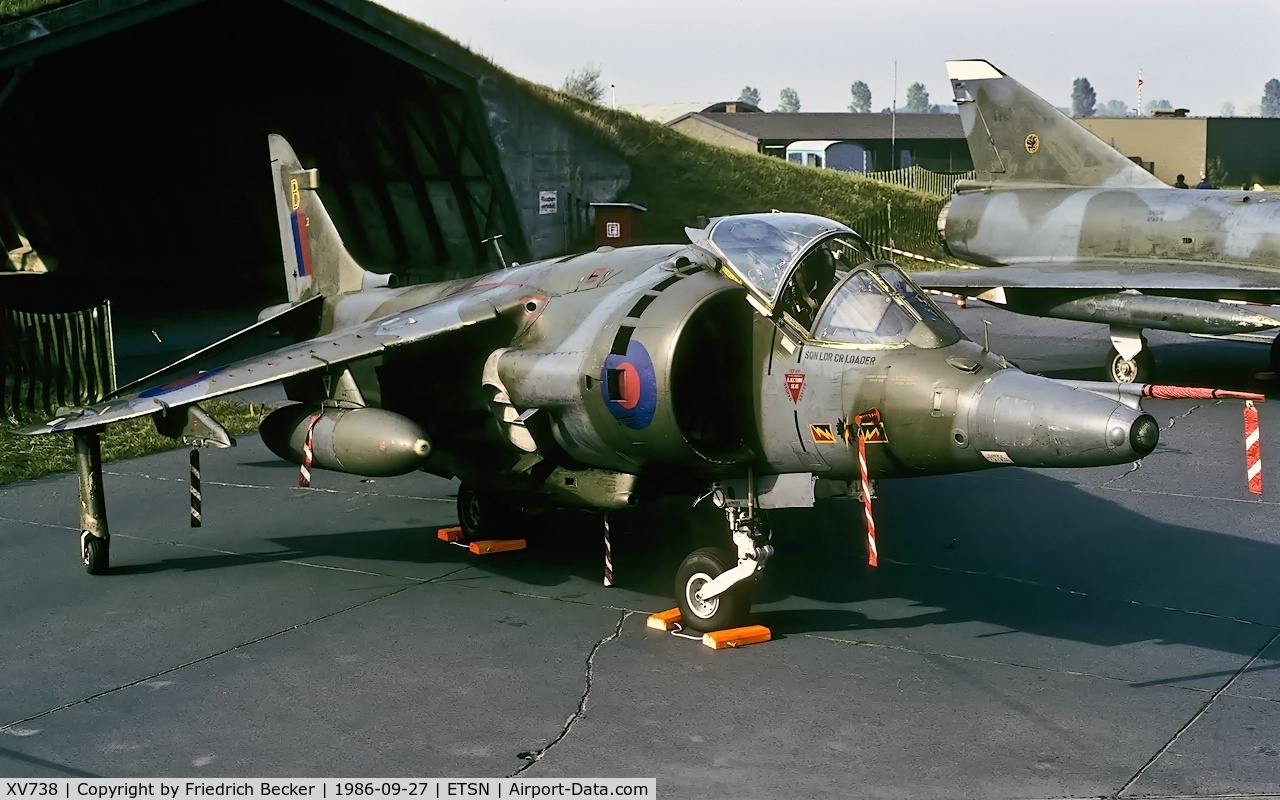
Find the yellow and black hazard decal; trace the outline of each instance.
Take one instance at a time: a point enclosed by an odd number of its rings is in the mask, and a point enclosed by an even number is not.
[[[1024,144],[1026,151],[1030,154],[1035,154],[1038,150],[1040,145],[1040,141],[1036,133],[1030,133],[1026,136]]]
[[[875,423],[866,422],[859,425],[842,418],[836,424],[834,428],[838,435],[847,445],[852,446],[859,436],[863,437],[866,443],[872,444],[877,443],[887,443],[888,441],[883,422]],[[829,428],[831,426],[810,426]]]
[[[836,436],[833,432],[832,425],[828,424],[810,424],[809,428],[813,442],[820,444],[831,444],[836,442]]]

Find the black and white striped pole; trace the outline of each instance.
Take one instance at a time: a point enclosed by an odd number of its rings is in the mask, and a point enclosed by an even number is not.
[[[604,536],[605,568],[603,584],[606,588],[613,586],[613,569],[611,551],[610,532],[609,517],[607,513],[603,514],[604,531]]]
[[[199,448],[193,447],[190,452],[190,527],[195,528],[201,527],[202,521],[201,509],[202,499],[200,480],[200,463]]]

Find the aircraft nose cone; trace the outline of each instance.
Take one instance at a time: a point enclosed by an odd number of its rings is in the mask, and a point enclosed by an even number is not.
[[[972,398],[967,417],[970,446],[989,462],[1038,467],[1092,467],[1132,462],[1151,453],[1159,441],[1159,424],[1152,416],[1108,397],[1067,386],[1052,380],[1011,370],[1003,370],[985,382]]]
[[[1128,439],[1131,447],[1139,457],[1144,457],[1154,450],[1159,440],[1159,423],[1150,415],[1144,413],[1135,420],[1130,429]]]

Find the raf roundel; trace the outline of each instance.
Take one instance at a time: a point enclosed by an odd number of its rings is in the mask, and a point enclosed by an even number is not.
[[[644,346],[638,341],[633,340],[628,343],[625,355],[609,354],[606,358],[600,376],[601,391],[608,410],[624,426],[638,430],[646,428],[651,424],[657,408],[657,382],[652,359]]]
[[[164,384],[139,393],[139,398],[150,398],[187,387],[213,376],[222,371],[226,367],[219,367],[207,371],[203,371],[170,381]]]

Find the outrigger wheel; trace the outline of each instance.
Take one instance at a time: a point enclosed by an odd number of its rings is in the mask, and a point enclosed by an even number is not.
[[[682,617],[689,627],[700,632],[710,632],[737,626],[749,611],[752,603],[756,581],[752,578],[742,581],[715,597],[700,601],[695,595],[702,587],[737,564],[726,549],[708,547],[693,551],[681,564],[676,575],[675,594]]]
[[[110,541],[108,538],[96,536],[86,530],[81,533],[81,547],[83,564],[87,573],[91,575],[103,575],[107,573],[109,568],[109,545]]]
[[[478,489],[464,482],[459,488],[457,495],[457,515],[464,537],[468,540],[473,541],[491,538],[513,538],[517,532],[516,509],[508,503],[502,501],[495,493]]]

